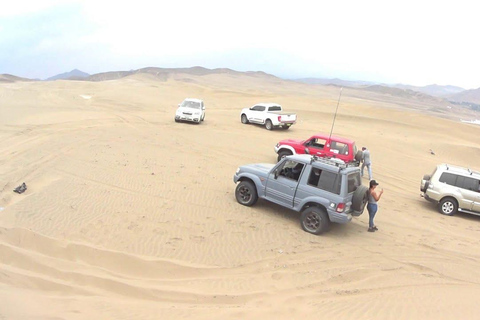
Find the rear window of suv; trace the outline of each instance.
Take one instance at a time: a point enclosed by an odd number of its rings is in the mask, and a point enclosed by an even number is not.
[[[355,191],[361,184],[361,177],[359,172],[354,172],[356,173],[350,173],[348,176],[348,193],[350,193],[355,192]]]
[[[456,175],[451,173],[443,172],[439,179],[440,183],[441,182],[464,189],[479,192],[480,185],[480,181],[478,179],[467,177]]]

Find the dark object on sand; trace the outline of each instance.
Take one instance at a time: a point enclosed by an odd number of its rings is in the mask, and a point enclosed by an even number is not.
[[[13,190],[15,192],[20,194],[26,191],[27,189],[27,187],[25,183],[21,183],[23,184],[19,186]]]

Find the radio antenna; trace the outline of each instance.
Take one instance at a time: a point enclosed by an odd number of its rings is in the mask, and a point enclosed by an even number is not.
[[[340,91],[338,100],[335,113],[333,121],[331,130],[329,138],[330,140],[333,130],[335,121],[338,110],[340,100],[343,88],[342,86]]]

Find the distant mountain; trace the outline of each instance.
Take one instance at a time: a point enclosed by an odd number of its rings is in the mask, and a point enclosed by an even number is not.
[[[334,78],[336,79],[316,78],[302,78],[300,79],[294,79],[294,81],[310,84],[335,85],[356,88],[362,88],[369,91],[373,91],[381,93],[385,93],[401,97],[414,97],[425,101],[439,99],[445,99],[453,103],[461,104],[480,111],[480,88],[475,90],[466,90],[460,87],[448,85],[443,86],[434,84],[421,87],[411,85],[397,84],[383,84],[365,81],[350,81]]]
[[[413,98],[421,101],[438,102],[443,101],[447,102],[444,98],[440,97],[436,97],[417,91],[409,89],[398,88],[385,85],[371,85],[373,86],[368,86],[361,89],[363,90],[380,93],[384,94],[388,94],[394,96],[404,98]]]
[[[56,75],[46,79],[46,81],[61,80],[83,80],[88,77],[89,77],[89,74],[84,72],[77,69],[72,70],[72,71]]]
[[[473,107],[473,109],[480,110],[480,88],[476,88],[478,89],[467,90],[454,94],[447,96],[446,98],[450,101]]]
[[[8,82],[9,83],[19,81],[34,81],[31,79],[29,79],[16,76],[8,74],[0,74],[0,83],[4,83]]]
[[[127,71],[116,71],[94,74],[86,78],[85,80],[92,81],[102,81],[113,80],[121,78],[135,74],[139,74],[143,73],[150,74],[162,80],[166,80],[170,74],[177,74],[181,73],[193,75],[202,76],[213,74],[227,74],[238,75],[243,74],[251,76],[256,76],[271,77],[276,78],[275,76],[262,72],[240,72],[225,68],[209,69],[197,66],[196,67],[186,68],[166,68],[148,67],[140,69]]]
[[[421,87],[408,85],[398,84],[390,85],[390,86],[398,88],[411,90],[419,92],[430,95],[436,97],[446,97],[446,96],[458,93],[465,91],[464,88],[448,85],[444,86],[434,84]]]
[[[448,85],[442,86],[434,84],[421,87],[409,85],[397,84],[382,84],[377,82],[361,81],[352,81],[344,80],[336,78],[332,79],[322,78],[302,78],[293,80],[296,81],[311,84],[334,85],[340,86],[355,87],[362,87],[366,86],[379,85],[387,87],[397,88],[405,90],[410,90],[422,93],[436,97],[444,97],[453,94],[459,93],[466,90],[462,88]]]
[[[322,78],[300,78],[298,79],[291,79],[294,81],[300,82],[308,84],[334,85],[341,86],[352,87],[356,87],[372,85],[379,84],[375,82],[361,81],[354,81],[344,80],[336,78],[332,79]]]

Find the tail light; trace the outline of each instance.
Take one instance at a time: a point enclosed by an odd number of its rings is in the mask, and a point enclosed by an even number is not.
[[[281,116],[278,116],[278,120],[280,123],[281,119]]]
[[[345,203],[339,203],[337,206],[336,211],[342,213],[340,212],[344,212],[345,208]]]

